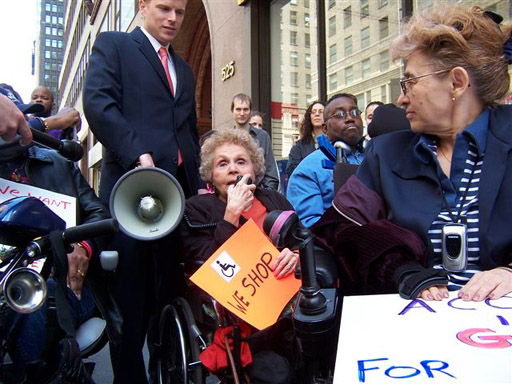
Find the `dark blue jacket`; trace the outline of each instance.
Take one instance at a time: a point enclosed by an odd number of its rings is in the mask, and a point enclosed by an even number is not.
[[[427,231],[443,206],[442,189],[437,176],[436,168],[432,162],[425,164],[412,152],[421,135],[408,131],[400,131],[381,136],[372,140],[372,145],[368,148],[364,162],[359,168],[356,176],[369,190],[374,192],[383,199],[381,208],[375,210],[376,203],[368,204],[368,200],[360,206],[368,212],[373,209],[372,217],[382,216],[401,226],[412,230],[417,233],[433,254]],[[480,256],[482,269],[490,269],[500,265],[504,265],[512,261],[512,202],[512,106],[498,106],[491,110],[488,136],[479,188]],[[342,204],[353,204],[341,198],[337,195],[337,200]]]

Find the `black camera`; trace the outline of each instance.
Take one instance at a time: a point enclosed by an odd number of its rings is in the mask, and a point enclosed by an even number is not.
[[[442,248],[443,266],[447,271],[458,272],[464,271],[467,267],[467,226],[464,224],[447,224],[443,226],[442,233]]]

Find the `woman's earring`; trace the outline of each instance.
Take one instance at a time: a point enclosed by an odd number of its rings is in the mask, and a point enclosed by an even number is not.
[[[452,102],[455,102],[457,100],[455,99],[457,98],[453,97],[451,98]]]

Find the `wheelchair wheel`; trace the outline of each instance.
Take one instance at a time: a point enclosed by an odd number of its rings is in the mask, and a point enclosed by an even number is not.
[[[192,313],[188,304],[183,298],[177,298],[174,303],[165,307],[160,318],[160,356],[157,362],[159,384],[172,384],[176,383],[191,384],[202,384],[204,381],[203,369],[199,359],[200,348],[199,343],[192,329],[195,323]]]

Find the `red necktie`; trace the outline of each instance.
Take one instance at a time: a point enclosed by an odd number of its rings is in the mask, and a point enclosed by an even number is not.
[[[168,52],[166,48],[162,47],[161,47],[158,52],[159,56],[160,56],[160,60],[164,69],[172,95],[174,96],[174,88],[172,80],[170,74],[168,63]],[[178,148],[178,166],[182,163],[182,159],[181,152]]]
[[[162,47],[161,47],[158,52],[163,67],[168,81],[169,86],[174,97],[174,88],[168,65],[168,52],[166,48]]]

